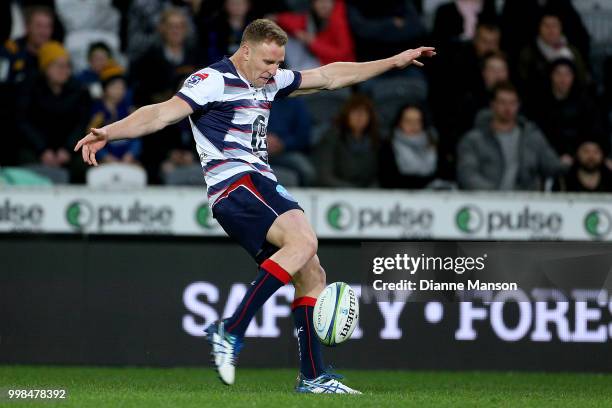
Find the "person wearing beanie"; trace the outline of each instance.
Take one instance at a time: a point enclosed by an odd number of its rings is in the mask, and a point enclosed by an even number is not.
[[[72,78],[72,71],[69,54],[60,42],[50,41],[40,47],[38,55],[38,63],[40,74],[35,79],[28,83],[18,99],[17,105],[19,130],[23,140],[24,145],[20,155],[20,162],[25,164],[30,163],[39,163],[52,167],[69,167],[71,159],[69,152],[70,147],[79,137],[85,129],[89,115],[90,99],[88,94],[77,81]]]
[[[101,71],[99,75],[103,90],[101,99],[94,102],[92,109],[92,115],[88,128],[98,128],[122,119],[128,116],[133,109],[129,101],[125,75],[125,71],[122,66],[111,60]],[[142,147],[142,143],[140,139],[125,139],[111,142],[98,153],[101,161],[106,163],[117,162],[121,162],[129,164],[138,164]]]

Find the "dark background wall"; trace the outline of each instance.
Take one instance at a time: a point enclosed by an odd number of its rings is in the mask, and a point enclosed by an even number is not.
[[[203,325],[205,320],[202,314],[189,308],[185,302],[185,289],[196,282],[205,282],[219,291],[217,301],[204,293],[196,296],[199,303],[221,315],[234,284],[249,283],[255,273],[255,265],[242,249],[226,239],[181,239],[169,237],[101,236],[56,236],[17,235],[0,237],[0,363],[38,363],[169,366],[174,365],[207,365],[209,348],[203,337],[195,336],[184,329],[184,319]],[[605,328],[606,338],[598,342],[585,342],[573,337],[560,340],[555,324],[547,324],[553,336],[550,341],[533,341],[532,336],[537,317],[534,305],[530,303],[528,316],[515,303],[504,306],[503,325],[513,330],[521,318],[532,319],[529,328],[517,341],[507,341],[496,331],[490,306],[480,305],[488,317],[471,322],[477,337],[470,340],[458,340],[457,332],[466,313],[459,303],[440,303],[444,315],[439,322],[431,322],[426,316],[427,303],[393,303],[384,305],[362,298],[360,325],[363,335],[326,353],[329,361],[340,367],[369,368],[492,369],[612,371],[610,304],[590,305],[599,311],[600,317],[588,323],[589,329]],[[279,336],[248,338],[240,360],[243,366],[297,366],[297,349],[291,317],[279,317],[273,326],[279,330]],[[320,256],[328,274],[328,282],[343,281],[356,285],[361,281],[359,265],[360,243],[356,241],[323,241],[320,245]],[[394,307],[400,317],[396,326],[385,321],[383,311]],[[566,316],[570,332],[575,330],[574,305],[573,301]],[[292,298],[280,296],[274,301],[286,310]],[[258,314],[257,323],[262,326],[262,316]],[[398,338],[384,339],[389,333]]]

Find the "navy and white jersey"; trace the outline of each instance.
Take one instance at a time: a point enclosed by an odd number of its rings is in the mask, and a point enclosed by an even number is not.
[[[191,75],[184,83],[177,95],[188,103],[194,111],[189,117],[191,128],[203,169],[208,191],[209,202],[211,207],[228,186],[246,172],[257,172],[275,181],[276,178],[268,164],[267,157],[266,130],[271,106],[274,98],[285,97],[298,88],[301,82],[301,74],[296,71],[279,69],[263,88],[255,88],[237,72],[236,68],[227,57],[220,61]]]

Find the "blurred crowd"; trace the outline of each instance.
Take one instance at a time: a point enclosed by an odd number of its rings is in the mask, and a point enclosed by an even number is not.
[[[71,148],[90,129],[124,118],[137,107],[166,100],[176,93],[188,75],[237,50],[244,27],[252,20],[263,17],[275,20],[289,34],[284,67],[301,70],[339,61],[365,61],[382,58],[422,45],[434,45],[439,53],[423,67],[393,71],[352,88],[274,101],[267,129],[270,164],[286,186],[416,189],[603,191],[612,192],[612,160],[610,156],[612,113],[612,1],[602,0],[202,0],[7,0],[0,4],[0,112],[2,127],[1,169],[16,168],[30,171],[55,183],[85,183],[87,168]],[[119,163],[142,169],[149,184],[202,184],[201,170],[186,120],[142,139],[113,142],[97,155],[100,163]]]

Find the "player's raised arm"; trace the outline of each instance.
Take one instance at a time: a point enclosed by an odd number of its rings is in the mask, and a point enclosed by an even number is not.
[[[301,72],[302,78],[300,87],[291,96],[310,93],[325,89],[330,90],[337,89],[353,85],[367,80],[395,68],[400,69],[404,68],[412,64],[418,66],[424,66],[417,58],[424,57],[431,57],[436,55],[434,47],[420,47],[415,49],[410,49],[388,58],[374,61],[358,63],[354,62],[337,62],[328,64],[314,69],[306,70]]]
[[[124,119],[98,129],[92,128],[89,134],[79,140],[74,149],[75,152],[82,148],[82,156],[84,161],[91,165],[98,166],[95,156],[96,153],[105,146],[108,141],[130,138],[137,138],[160,130],[169,125],[177,122],[190,115],[193,111],[192,107],[181,98],[174,96],[173,98],[161,103],[144,106],[138,109]]]

